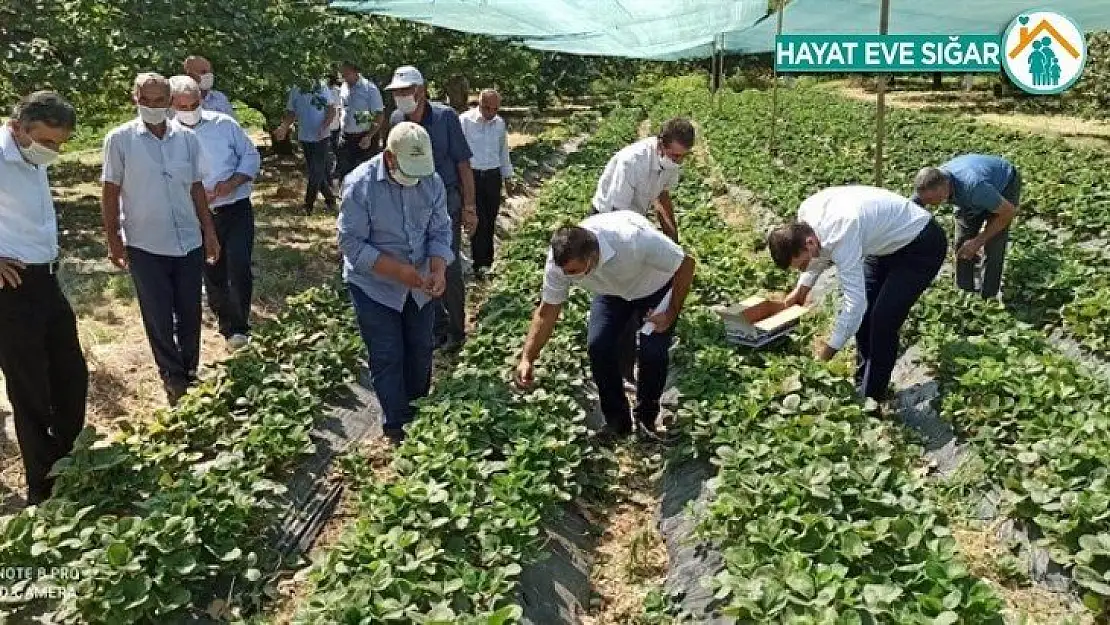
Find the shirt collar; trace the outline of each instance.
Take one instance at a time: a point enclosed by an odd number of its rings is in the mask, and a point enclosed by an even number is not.
[[[4,160],[11,162],[26,162],[21,153],[19,147],[9,126],[5,124],[0,129],[0,152],[2,152]]]
[[[599,260],[598,267],[603,265],[615,256],[615,250],[604,235],[602,232],[594,232],[598,239],[599,247]]]
[[[151,136],[155,136],[150,131],[146,124],[143,122],[140,116],[133,121],[137,126],[139,135],[147,134]],[[167,116],[166,123],[166,131],[162,139],[168,138],[176,132],[175,126],[178,125],[172,122],[174,121]]]

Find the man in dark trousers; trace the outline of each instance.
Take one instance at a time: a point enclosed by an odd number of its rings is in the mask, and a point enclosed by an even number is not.
[[[659,401],[665,387],[675,323],[681,311],[694,276],[695,262],[678,244],[651,225],[647,218],[631,211],[617,211],[591,216],[576,226],[563,227],[554,234],[547,257],[541,301],[534,314],[515,377],[516,384],[526,388],[534,384],[534,364],[552,333],[573,283],[595,293],[589,316],[588,349],[592,373],[607,426],[598,435],[606,442],[632,433],[633,423],[619,368],[618,344],[629,321],[635,319],[643,333],[638,347],[639,374],[634,415],[639,434],[649,440],[659,440],[656,421],[660,411]]]
[[[88,372],[78,338],[75,316],[55,277],[58,266],[58,245],[56,216],[47,176],[47,166],[57,158],[60,146],[69,139],[76,126],[76,113],[71,105],[53,92],[40,91],[23,98],[16,106],[8,123],[0,128],[0,262],[0,367],[5,379],[26,476],[28,504],[39,504],[50,496],[54,480],[46,476],[55,462],[69,453],[85,419]]]
[[[967,154],[955,158],[938,167],[925,167],[918,173],[914,180],[915,194],[913,199],[924,206],[938,205],[947,202],[956,205],[956,286],[967,292],[979,292],[983,298],[995,298],[999,294],[1010,225],[1019,207],[1022,184],[1020,174],[1014,165],[1001,157],[981,154]],[[976,288],[976,261],[982,250],[984,263],[981,284]]]
[[[500,106],[500,95],[494,89],[485,89],[479,95],[479,106],[459,115],[463,130],[473,155],[471,162],[475,183],[478,217],[477,227],[471,240],[474,275],[482,277],[494,261],[496,223],[498,218],[502,199],[502,185],[507,195],[511,189],[511,181],[514,171],[511,163],[506,122],[498,113]]]
[[[448,352],[463,346],[466,336],[465,287],[459,253],[463,229],[472,234],[477,222],[474,181],[470,160],[473,155],[463,133],[458,114],[451,108],[428,100],[423,75],[413,66],[403,66],[396,70],[386,90],[392,94],[397,108],[391,115],[391,126],[406,120],[421,125],[430,136],[434,155],[435,168],[446,189],[447,206],[453,229],[452,248],[455,258],[446,271],[447,284],[442,305],[436,307],[436,325],[437,347]]]
[[[898,350],[900,330],[911,308],[939,272],[945,255],[946,241],[944,233],[930,213],[903,196],[879,188],[859,185],[827,188],[807,198],[800,206],[796,220],[771,232],[766,243],[776,265],[803,272],[797,286],[781,304],[781,308],[804,303],[819,276],[832,265],[836,265],[843,298],[843,304],[830,336],[816,345],[816,357],[830,361],[854,334],[857,348],[856,382],[862,396],[882,402],[886,397]]]

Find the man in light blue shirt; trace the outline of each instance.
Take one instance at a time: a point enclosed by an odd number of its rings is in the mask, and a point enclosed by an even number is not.
[[[981,154],[967,154],[955,158],[940,166],[923,168],[914,179],[915,201],[926,206],[948,202],[956,205],[956,279],[958,287],[969,292],[976,292],[975,277],[976,259],[982,249],[984,257],[982,280],[978,291],[984,298],[995,298],[1000,290],[1009,229],[1020,202],[1021,188],[1021,177],[1015,166],[1001,157]]]
[[[235,119],[236,117],[233,106],[227,96],[222,92],[213,88],[215,79],[211,64],[206,58],[194,55],[187,58],[184,62],[183,67],[185,74],[194,79],[197,83],[201,90],[201,96],[202,106],[207,110],[226,114]]]
[[[171,99],[169,82],[159,74],[145,73],[136,77],[133,97],[138,107],[139,117],[112,130],[104,139],[101,207],[110,260],[120,268],[130,270],[147,334],[171,405],[175,404],[195,379],[200,357],[201,287],[204,262],[214,264],[219,259],[220,250],[199,168],[201,146],[193,131],[168,121],[167,116]]]
[[[306,214],[312,214],[317,196],[323,194],[328,211],[335,211],[336,201],[329,178],[329,143],[332,121],[338,113],[336,105],[332,100],[328,86],[323,82],[317,82],[312,91],[302,91],[298,86],[290,90],[285,115],[280,126],[275,132],[275,138],[282,141],[295,121],[298,127],[298,139],[301,144],[306,164],[307,185],[303,208]]]
[[[205,268],[205,282],[209,305],[218,320],[221,333],[234,351],[247,345],[250,331],[249,320],[253,281],[251,267],[255,225],[251,201],[252,181],[260,171],[260,156],[255,146],[237,122],[229,116],[202,108],[199,87],[189,76],[175,76],[170,79],[174,122],[195,132],[200,144],[200,171],[222,252],[219,261]]]
[[[341,179],[360,164],[373,156],[376,150],[377,136],[383,121],[384,104],[380,92],[374,83],[362,76],[357,65],[348,60],[341,65],[340,70],[343,80],[340,89],[340,97],[342,105],[342,134],[339,153],[340,159],[338,175]]]
[[[435,171],[429,134],[418,125],[406,121],[391,129],[385,151],[355,169],[344,181],[340,213],[337,224],[339,246],[343,256],[343,277],[349,288],[363,341],[367,344],[373,384],[384,414],[384,432],[394,442],[403,438],[403,426],[413,419],[412,402],[428,394],[433,363],[435,306],[428,303],[442,295],[446,285],[446,269],[455,256],[451,248],[452,226],[447,211],[445,187]]]

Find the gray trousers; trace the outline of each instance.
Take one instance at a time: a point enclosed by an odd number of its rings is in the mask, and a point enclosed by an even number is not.
[[[451,339],[460,341],[465,339],[466,322],[465,299],[465,284],[463,280],[460,247],[462,235],[461,219],[462,197],[459,189],[456,187],[447,189],[447,209],[452,222],[452,250],[455,255],[455,261],[448,266],[446,273],[446,289],[436,306],[436,339],[444,340]]]
[[[985,298],[993,298],[998,295],[1002,279],[1004,262],[1009,236],[1009,228],[996,235],[986,243],[983,249],[983,265],[980,286],[976,288],[977,259],[967,260],[956,259],[956,283],[960,289],[970,292],[978,292]],[[967,211],[957,210],[955,218],[956,225],[955,250],[979,234],[987,221],[989,214],[973,214]],[[1015,171],[1014,177],[1002,192],[1002,196],[1015,207],[1019,205],[1022,184],[1020,174]]]

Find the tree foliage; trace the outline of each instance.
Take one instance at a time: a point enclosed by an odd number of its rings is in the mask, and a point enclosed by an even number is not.
[[[464,74],[473,88],[497,86],[509,102],[543,106],[555,95],[582,95],[597,77],[634,75],[641,64],[635,61],[591,58],[536,52],[509,41],[439,29],[389,18],[344,13],[328,9],[324,0],[228,0],[208,2],[182,2],[175,0],[24,0],[0,4],[0,40],[7,43],[0,65],[0,99],[9,103],[25,92],[50,87],[68,96],[78,107],[85,123],[116,113],[130,101],[131,81],[139,71],[157,71],[168,76],[181,72],[184,57],[198,53],[212,60],[219,90],[263,113],[272,125],[281,115],[288,89],[329,75],[340,61],[351,60],[361,65],[365,74],[383,83],[400,64],[417,65],[438,93],[451,75]]]

